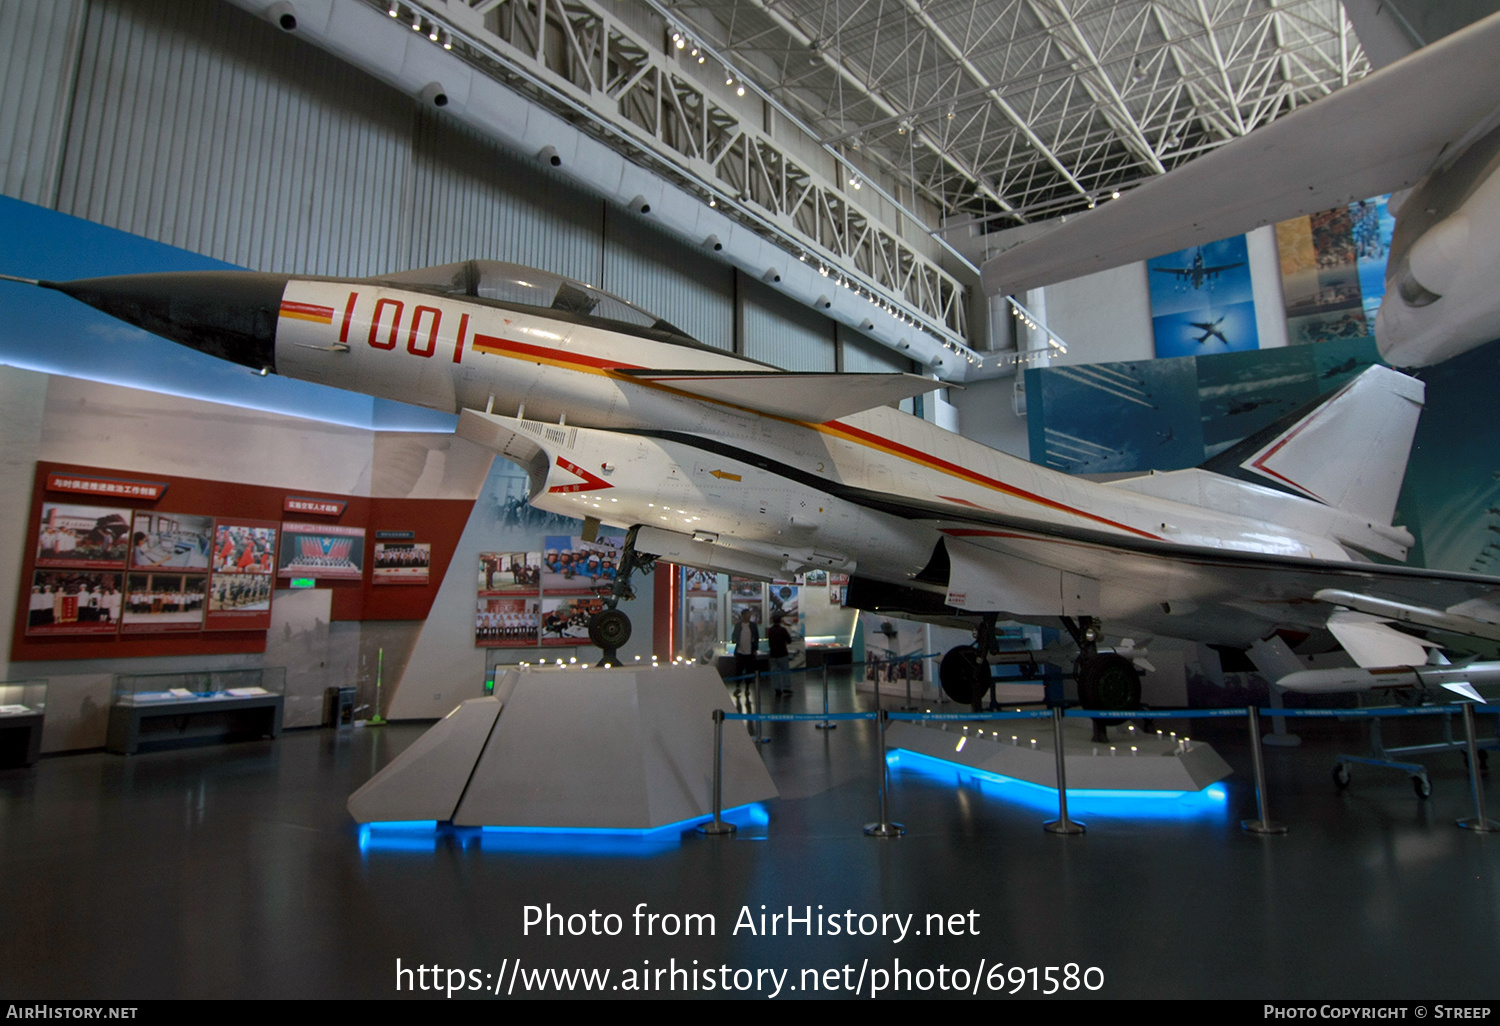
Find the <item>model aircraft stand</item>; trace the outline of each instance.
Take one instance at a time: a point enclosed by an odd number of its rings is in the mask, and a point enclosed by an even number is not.
[[[1291,717],[1366,717],[1372,719],[1372,730],[1381,718],[1399,716],[1452,716],[1461,705],[1466,734],[1463,750],[1467,757],[1469,775],[1476,805],[1474,826],[1467,826],[1467,821],[1460,821],[1458,825],[1481,832],[1488,832],[1495,825],[1484,817],[1479,757],[1481,751],[1500,747],[1500,741],[1487,742],[1482,750],[1476,739],[1474,703],[1465,701],[1456,704],[1412,707],[1384,707],[1357,709],[1285,709],[1277,714]],[[1347,763],[1354,762],[1380,767],[1400,769],[1410,774],[1417,796],[1424,799],[1431,795],[1431,784],[1425,767],[1416,763],[1404,763],[1386,759],[1339,754],[1334,767],[1333,780],[1341,790],[1349,784]],[[1440,743],[1389,750],[1386,754],[1420,751],[1451,751],[1459,745],[1446,741]]]

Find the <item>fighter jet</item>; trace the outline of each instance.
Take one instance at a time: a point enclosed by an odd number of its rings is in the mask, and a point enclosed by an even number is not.
[[[585,540],[607,527],[626,532],[618,571],[604,608],[590,617],[589,637],[609,655],[630,637],[630,621],[616,604],[629,593],[631,576],[656,560],[766,580],[818,569],[850,574],[846,605],[975,628],[976,645],[955,647],[943,660],[943,687],[958,700],[977,702],[990,682],[987,662],[999,617],[1063,626],[1077,641],[1081,698],[1092,708],[1130,708],[1139,701],[1139,675],[1131,659],[1098,650],[1103,635],[1177,637],[1242,648],[1279,630],[1329,637],[1330,621],[1351,594],[1400,607],[1447,610],[1496,597],[1498,578],[1376,564],[1363,554],[1402,560],[1414,539],[1391,522],[1423,396],[1423,383],[1380,365],[1196,468],[1105,483],[1085,481],[1006,455],[897,410],[894,404],[933,385],[911,374],[792,374],[705,344],[615,295],[542,271],[488,261],[471,261],[363,280],[219,270],[38,283],[182,344],[254,369],[458,413],[458,435],[523,467],[534,507],[583,519]],[[1370,640],[1400,633],[1376,623],[1349,646],[1357,661]]]
[[[1500,16],[1498,12],[1420,49],[1327,96],[1283,115],[1250,133],[987,261],[982,274],[990,294],[1013,294],[1386,193],[1396,221],[1387,262],[1385,295],[1374,330],[1384,360],[1397,367],[1430,366],[1500,336],[1500,130],[1493,115],[1500,90]]]
[[[1243,262],[1220,265],[1205,265],[1201,248],[1195,251],[1191,266],[1185,268],[1153,267],[1152,272],[1175,274],[1179,282],[1189,284],[1193,290],[1200,290],[1216,281],[1222,272],[1243,266]],[[1200,343],[1206,339],[1199,339]],[[1199,327],[1203,325],[1193,325]]]
[[[1205,343],[1212,337],[1218,337],[1226,346],[1230,343],[1220,327],[1227,316],[1225,315],[1212,322],[1189,322],[1191,327],[1199,329],[1202,334],[1194,340],[1201,345]]]

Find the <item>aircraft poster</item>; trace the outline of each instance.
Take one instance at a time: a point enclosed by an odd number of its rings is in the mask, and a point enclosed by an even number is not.
[[[1147,260],[1156,356],[1160,358],[1206,355],[1257,349],[1259,345],[1246,240],[1243,234]]]
[[[1295,345],[1372,335],[1375,316],[1385,291],[1384,277],[1395,218],[1387,210],[1388,197],[1381,196],[1278,223],[1276,229],[1290,343]]]

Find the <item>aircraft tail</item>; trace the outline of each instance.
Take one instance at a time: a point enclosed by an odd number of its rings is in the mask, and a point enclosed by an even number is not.
[[[1391,525],[1424,397],[1424,384],[1419,380],[1379,365],[1370,367],[1337,392],[1293,416],[1245,440],[1202,465],[1205,470],[1291,492],[1380,525]]]

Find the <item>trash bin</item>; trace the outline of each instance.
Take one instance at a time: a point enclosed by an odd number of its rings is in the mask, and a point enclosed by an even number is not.
[[[352,724],[357,689],[353,686],[331,686],[326,689],[323,727],[334,727]]]

